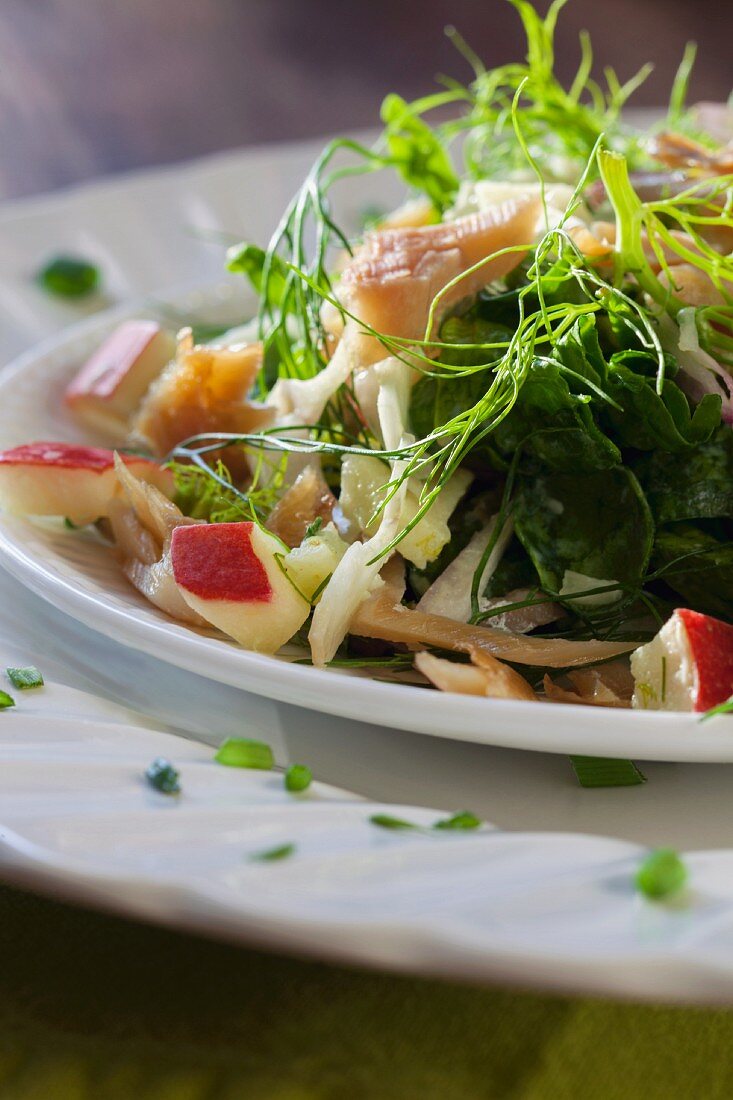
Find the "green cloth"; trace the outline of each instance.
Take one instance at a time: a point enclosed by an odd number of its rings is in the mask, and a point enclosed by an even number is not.
[[[307,1100],[475,1100],[505,1098],[568,1100],[670,1100],[677,1097],[715,1100],[733,1095],[733,1016],[725,1011],[695,1011],[564,999],[349,970],[227,946],[78,909],[0,887],[0,1099],[5,1100]]]

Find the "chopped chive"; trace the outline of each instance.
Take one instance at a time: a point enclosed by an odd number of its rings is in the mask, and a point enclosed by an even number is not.
[[[300,792],[306,790],[310,785],[312,781],[312,774],[310,770],[306,765],[291,765],[286,771],[284,778],[284,784],[287,790],[293,792]]]
[[[386,814],[381,813],[370,816],[369,821],[373,824],[386,829],[400,830],[403,829],[417,829],[421,827],[408,821]]]
[[[58,255],[45,264],[36,274],[36,281],[49,293],[62,298],[77,299],[87,296],[98,288],[100,281],[99,269],[89,261],[70,255]]]
[[[250,860],[268,862],[281,860],[290,857],[296,850],[296,845],[293,843],[287,843],[255,853],[250,856]]]
[[[716,715],[727,714],[733,713],[733,695],[731,698],[711,708],[702,714],[699,721],[704,721]]]
[[[228,738],[221,745],[213,758],[219,763],[226,766],[265,770],[272,770],[274,763],[272,750],[269,745],[255,740],[239,738]]]
[[[308,539],[316,535],[321,529],[323,525],[323,520],[321,516],[317,516],[307,527],[305,532],[304,539]]]
[[[570,759],[572,767],[581,786],[588,788],[617,787],[639,785],[646,782],[646,778],[632,761],[627,760],[600,758],[572,755]]]
[[[0,709],[6,709],[15,706],[15,700],[6,692],[0,689]]]
[[[481,826],[482,820],[470,811],[460,811],[450,817],[438,820],[433,826],[434,829],[452,830],[468,830],[475,829]]]
[[[16,668],[10,667],[6,668],[6,673],[12,684],[16,689],[25,690],[39,687],[44,685],[44,681],[42,675],[33,665],[21,668]]]
[[[64,527],[69,530],[82,530],[82,525],[75,524],[69,517],[64,517]]]
[[[638,869],[635,878],[637,889],[648,898],[656,900],[662,899],[680,891],[686,883],[688,878],[687,868],[677,852],[669,848],[660,848],[647,855]]]
[[[145,777],[150,785],[160,792],[167,794],[176,794],[180,792],[179,773],[167,759],[158,756],[148,767],[145,772]]]

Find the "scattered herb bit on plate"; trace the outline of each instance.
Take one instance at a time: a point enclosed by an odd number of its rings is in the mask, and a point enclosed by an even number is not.
[[[5,709],[16,706],[15,700],[6,692],[0,689],[0,709]]]
[[[441,819],[434,823],[433,828],[443,830],[471,830],[479,828],[483,823],[482,819],[469,811],[460,811],[445,819]]]
[[[9,667],[5,670],[10,681],[14,687],[20,690],[25,690],[40,687],[44,685],[43,677],[39,670],[33,666],[21,667],[23,668]]]
[[[145,772],[145,778],[152,787],[164,794],[178,794],[181,790],[179,773],[169,761],[162,757],[157,757],[148,767]]]
[[[307,766],[294,764],[288,767],[284,776],[284,784],[287,790],[291,792],[301,792],[306,790],[312,783],[312,775],[311,771]]]
[[[646,783],[646,778],[632,761],[621,759],[609,759],[586,756],[572,755],[570,759],[574,771],[580,785],[587,788],[619,787],[640,785]]]
[[[688,881],[688,871],[685,864],[677,852],[670,848],[660,848],[647,855],[636,872],[635,883],[640,893],[653,900],[662,900],[680,892]]]
[[[403,819],[383,813],[378,813],[370,816],[369,821],[373,824],[384,829],[397,830],[419,830],[421,826]]]
[[[88,296],[98,289],[101,280],[99,268],[85,259],[66,254],[53,257],[37,272],[36,281],[49,293],[58,297],[70,299],[78,299]]]
[[[282,844],[250,855],[250,860],[261,862],[270,862],[282,860],[291,856],[296,852],[296,844],[291,842]]]
[[[274,759],[271,747],[265,743],[255,740],[240,738],[228,738],[221,744],[214,757],[215,761],[225,766],[264,770],[272,770],[274,763]]]

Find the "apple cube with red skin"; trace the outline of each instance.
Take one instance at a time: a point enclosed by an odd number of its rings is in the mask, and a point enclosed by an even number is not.
[[[275,653],[304,623],[310,611],[310,604],[296,589],[278,563],[289,551],[275,536],[251,522],[227,523],[178,527],[173,532],[171,543],[171,560],[174,578],[183,597],[190,607],[210,623],[248,649],[267,654]]]
[[[652,641],[636,650],[631,657],[631,667],[635,682],[632,705],[637,708],[675,711],[704,712],[733,696],[733,625],[689,609],[677,609]]]
[[[128,435],[130,419],[151,384],[175,355],[176,345],[174,336],[154,321],[146,320],[131,320],[123,323],[109,336],[82,367],[65,391],[64,402],[80,421],[112,442],[122,443]]]
[[[38,516],[64,516],[76,525],[84,525],[108,514],[109,505],[118,490],[113,451],[65,443],[40,442],[20,446],[0,452],[0,509],[11,514]],[[135,476],[153,484],[168,496],[174,495],[173,475],[155,462],[138,456],[122,455],[122,460]]]

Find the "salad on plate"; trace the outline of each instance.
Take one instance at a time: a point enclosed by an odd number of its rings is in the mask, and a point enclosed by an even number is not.
[[[582,37],[580,67],[568,88],[554,74],[553,40],[560,1],[543,17],[525,0],[512,0],[528,35],[526,60],[489,70],[454,30],[450,32],[472,74],[412,103],[390,94],[382,105],[383,132],[373,146],[342,138],[326,145],[265,248],[247,241],[230,249],[227,267],[252,283],[260,301],[256,319],[200,344],[189,327],[175,334],[155,319],[128,320],[112,332],[67,386],[63,399],[70,417],[105,446],[37,441],[0,453],[0,505],[7,513],[63,517],[70,530],[92,524],[132,585],[160,610],[194,629],[217,629],[247,649],[313,663],[462,694],[616,707],[708,711],[733,697],[733,108],[715,104],[685,105],[694,48],[685,51],[664,117],[644,128],[625,109],[648,67],[623,84],[611,70],[597,83],[589,40]],[[370,212],[357,236],[337,224],[333,201],[357,176],[395,172],[407,186],[406,202],[393,212]]]

